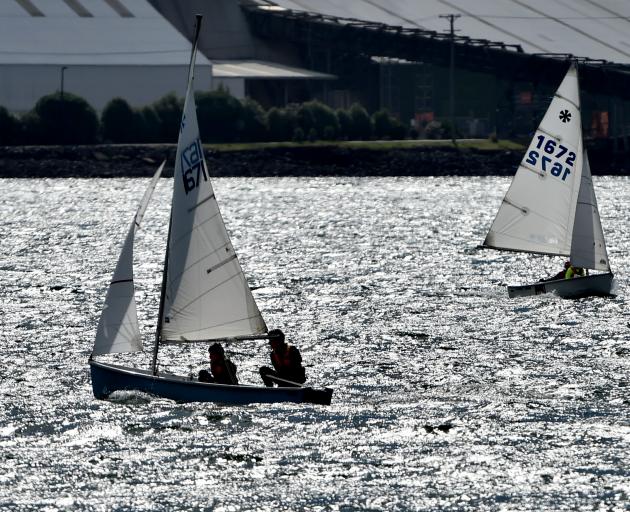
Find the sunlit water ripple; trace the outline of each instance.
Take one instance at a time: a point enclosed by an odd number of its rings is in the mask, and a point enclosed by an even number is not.
[[[267,325],[282,328],[304,353],[310,382],[335,388],[331,407],[289,404],[230,407],[211,404],[180,404],[137,393],[123,393],[106,402],[92,397],[87,361],[106,290],[126,230],[148,179],[1,180],[2,242],[0,304],[3,328],[0,339],[0,508],[11,510],[207,510],[629,510],[630,468],[628,280],[630,180],[623,178],[595,178],[613,269],[619,273],[619,298],[569,301],[552,296],[507,300],[505,283],[530,281],[555,273],[563,262],[558,259],[477,250],[510,181],[503,178],[369,178],[283,179],[215,179],[215,187],[225,220]],[[154,330],[172,180],[161,180],[136,243],[137,302],[147,344]],[[257,382],[256,370],[268,357],[264,342],[229,347],[243,381]],[[205,345],[162,351],[162,368],[187,374],[205,365]],[[119,357],[147,367],[148,354]]]

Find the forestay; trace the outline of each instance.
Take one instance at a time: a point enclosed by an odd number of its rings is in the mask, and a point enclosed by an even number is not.
[[[595,196],[590,168],[586,151],[584,151],[584,162],[573,230],[571,253],[571,260],[574,265],[585,268],[606,271],[610,271],[610,267],[599,213]]]
[[[168,246],[165,290],[163,300],[163,310],[160,341],[202,340],[265,333],[267,328],[249,288],[223,222],[209,177],[199,134],[193,87],[193,74],[196,51],[196,45],[192,53],[187,89],[176,155],[170,231]]]
[[[113,353],[142,351],[142,341],[137,316],[134,294],[133,269],[133,250],[135,234],[139,228],[148,204],[166,163],[162,163],[154,175],[144,194],[136,214],[124,242],[112,280],[108,289],[104,306],[99,322],[92,356]]]
[[[536,132],[509,188],[483,245],[490,248],[566,256],[570,254],[577,198],[581,181],[583,154],[578,79],[575,65],[571,65]]]

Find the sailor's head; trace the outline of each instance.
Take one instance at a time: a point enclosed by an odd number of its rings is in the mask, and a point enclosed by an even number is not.
[[[283,345],[285,340],[284,333],[279,329],[273,329],[268,332],[269,343],[274,350],[275,348]]]
[[[567,269],[571,266],[571,262],[570,261],[566,261],[564,265],[564,268]]]
[[[219,358],[224,357],[224,350],[222,346],[218,343],[214,343],[209,347],[208,351],[211,358]]]

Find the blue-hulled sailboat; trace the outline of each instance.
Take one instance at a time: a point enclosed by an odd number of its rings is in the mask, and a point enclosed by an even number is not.
[[[109,287],[99,324],[92,354],[89,361],[93,391],[96,398],[102,399],[119,390],[136,390],[183,402],[216,402],[228,404],[291,402],[304,402],[329,405],[333,391],[328,388],[319,389],[298,385],[289,387],[281,381],[279,387],[248,385],[227,385],[199,382],[196,378],[176,375],[160,371],[158,361],[160,346],[170,344],[267,338],[268,329],[250,290],[225,227],[211,184],[199,135],[193,86],[194,69],[201,19],[198,15],[189,69],[188,82],[177,148],[171,213],[155,341],[150,369],[127,367],[97,361],[95,357],[106,354],[142,351],[142,341],[135,305],[133,275],[133,251],[134,237],[165,164],[157,170],[142,200],[124,243],[114,275]]]

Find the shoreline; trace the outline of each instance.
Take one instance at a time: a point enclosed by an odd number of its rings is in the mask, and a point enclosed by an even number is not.
[[[524,149],[514,144],[518,149],[496,146],[490,148],[467,143],[455,148],[447,141],[431,141],[426,144],[406,144],[402,141],[381,143],[297,144],[204,145],[208,167],[212,177],[256,177],[389,176],[513,176],[523,156]],[[172,177],[176,144],[145,144],[141,145],[41,146],[0,146],[0,178],[95,178],[118,177],[151,177],[162,160],[167,159],[164,176]],[[630,156],[624,153],[612,159],[605,148],[593,148],[588,150],[593,175],[630,175]]]

